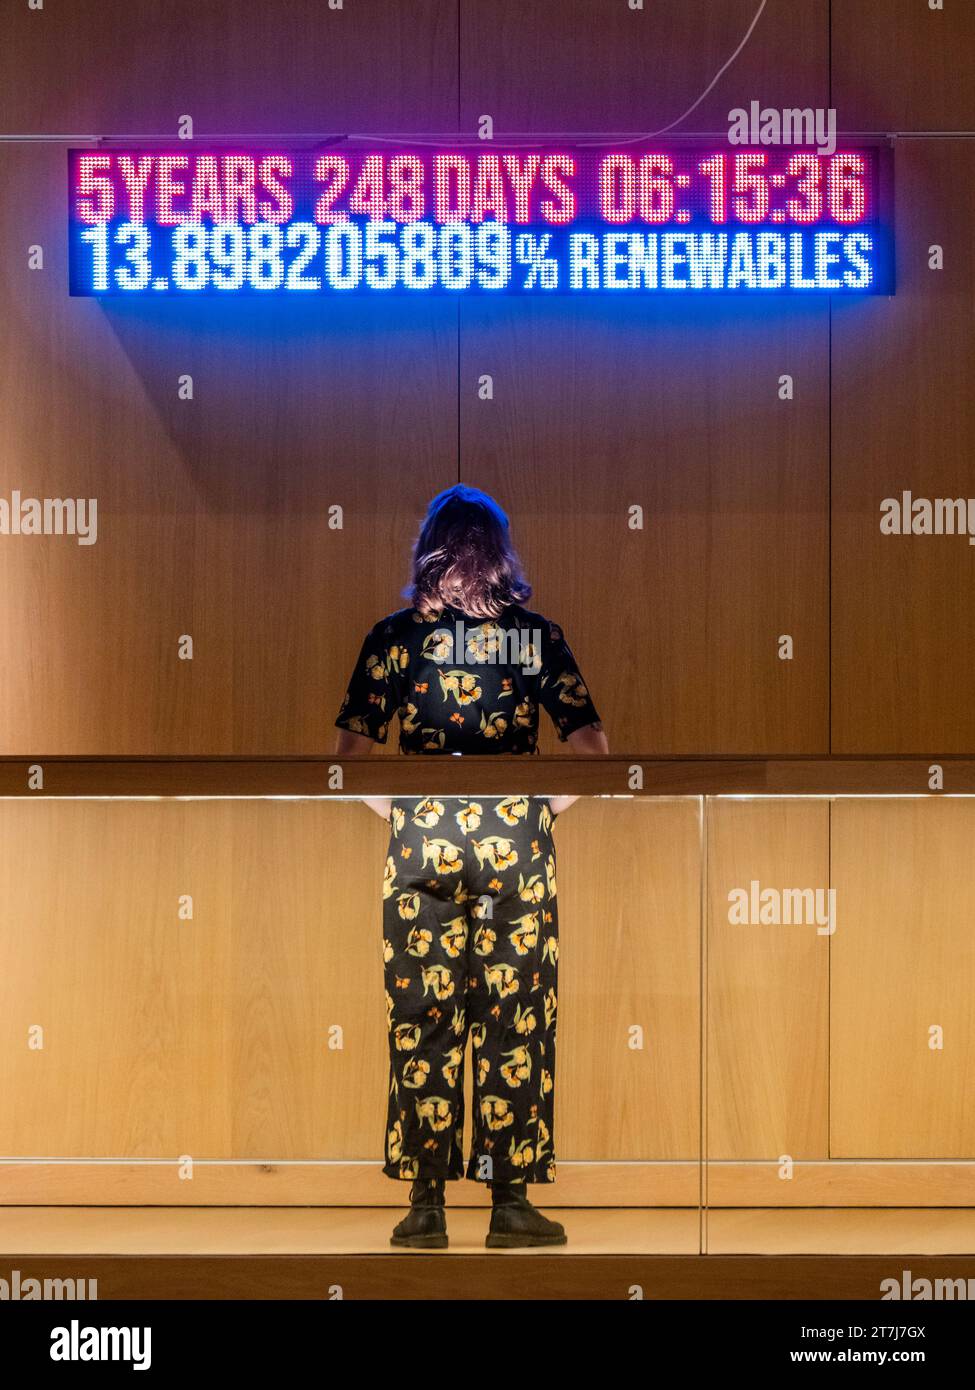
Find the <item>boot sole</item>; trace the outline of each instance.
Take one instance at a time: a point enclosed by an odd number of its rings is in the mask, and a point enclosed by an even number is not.
[[[519,1248],[566,1245],[568,1239],[566,1235],[552,1237],[509,1234],[488,1234],[485,1240],[486,1248]]]
[[[390,1237],[390,1245],[402,1248],[443,1249],[448,1248],[448,1235],[435,1235],[411,1237]]]

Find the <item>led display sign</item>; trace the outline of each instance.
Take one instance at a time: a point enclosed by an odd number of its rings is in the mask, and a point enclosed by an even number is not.
[[[69,150],[70,290],[78,295],[346,295],[352,293],[610,294],[682,293],[892,293],[893,285],[889,151],[880,144],[838,149],[830,154],[787,146],[755,149],[676,142],[671,145],[508,150],[322,149]]]

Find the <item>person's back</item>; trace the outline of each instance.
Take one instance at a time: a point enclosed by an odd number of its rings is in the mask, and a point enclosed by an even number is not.
[[[399,748],[402,753],[534,754],[537,750],[539,710],[545,708],[563,741],[578,729],[599,725],[599,717],[559,626],[514,602],[493,618],[473,618],[449,604],[425,616],[414,607],[402,609],[376,623],[365,639],[336,723],[347,731],[384,744],[393,716],[400,716]]]
[[[410,1210],[390,1236],[393,1247],[446,1248],[445,1182],[465,1176],[491,1187],[492,1210],[486,1246],[507,1249],[566,1244],[566,1231],[527,1201],[527,1183],[555,1181],[554,1118],[559,937],[554,819],[577,798],[520,795],[516,788],[505,796],[363,798],[390,828],[382,882],[384,975],[390,1059],[384,1173],[393,1180],[410,1181]],[[523,606],[531,593],[511,546],[507,516],[491,497],[459,484],[434,498],[414,549],[410,605],[377,622],[366,636],[338,717],[337,754],[358,754],[387,741],[390,723],[398,715],[403,754],[536,753],[540,707],[576,753],[604,754],[608,747],[595,708],[559,626]],[[471,1154],[464,1169],[464,1053],[470,1035],[474,1068]]]

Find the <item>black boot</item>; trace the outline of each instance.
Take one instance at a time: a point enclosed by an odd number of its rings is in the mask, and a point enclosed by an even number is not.
[[[564,1228],[560,1223],[548,1220],[527,1200],[525,1183],[492,1182],[492,1211],[489,1230],[485,1243],[488,1248],[517,1248],[567,1244],[567,1239]]]
[[[418,1179],[411,1185],[410,1194],[411,1208],[406,1217],[396,1225],[390,1239],[390,1245],[429,1249],[442,1249],[448,1247],[444,1202],[444,1181],[440,1179]]]

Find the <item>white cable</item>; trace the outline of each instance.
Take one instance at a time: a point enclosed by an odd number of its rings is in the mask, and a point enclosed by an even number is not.
[[[678,126],[700,105],[713,89],[721,77],[736,60],[747,44],[767,5],[768,0],[760,0],[760,4],[739,45],[717,72],[708,85],[695,101],[676,119],[664,127],[654,131],[610,142],[614,144],[626,144],[639,143],[666,133]],[[398,137],[361,136],[352,134],[347,139],[354,140],[371,140],[375,143],[426,145],[444,145],[452,138],[448,136],[438,141],[404,138],[401,142]],[[486,142],[473,140],[469,137],[460,137],[458,144],[482,144]],[[530,144],[521,148],[533,148]]]
[[[720,78],[735,61],[748,42],[769,0],[760,0],[759,7],[738,47],[718,71],[710,83],[690,107],[674,121],[659,130],[609,141],[614,144],[636,143],[668,132],[684,121],[710,93]],[[408,134],[393,136],[362,135],[351,133],[345,136],[333,134],[325,138],[336,144],[343,140],[372,142],[378,144],[442,147],[450,142],[483,146],[491,143],[468,137],[446,134],[437,139],[418,139]],[[170,135],[147,136],[47,135],[0,135],[0,141],[7,142],[47,141],[56,143],[69,141],[96,142],[104,139],[116,144],[123,141],[136,143],[147,140],[164,142],[172,140]],[[304,133],[291,136],[260,136],[261,143],[271,140],[290,139],[305,141],[317,138]],[[935,132],[909,132],[913,135],[931,135],[941,137],[953,135],[971,135],[972,131],[957,131]],[[254,137],[218,135],[211,138],[218,140],[244,140]],[[535,143],[525,148],[538,147],[539,135],[524,136]],[[550,136],[551,140],[565,139],[564,131]],[[607,143],[605,136],[598,144]],[[585,142],[572,143],[598,143],[593,141]]]
[[[747,44],[767,4],[767,0],[761,0],[759,7],[739,45],[731,56],[718,71],[710,83],[690,107],[680,116],[668,125],[641,138],[649,139],[668,132],[685,120],[709,94],[723,74],[735,61]]]
[[[758,9],[738,46],[697,99],[678,118],[656,131],[615,139],[604,137],[598,141],[572,141],[573,144],[621,144],[638,143],[669,132],[682,123],[703,101],[746,46],[769,1],[761,0]],[[447,134],[435,139],[416,138],[408,134],[391,136],[350,133],[346,135],[336,134],[321,138],[331,143],[340,143],[344,140],[396,146],[443,147],[451,143],[482,146],[491,144],[473,137]],[[151,136],[39,135],[0,135],[0,141],[45,141],[56,142],[77,141],[94,142],[106,139],[111,142],[170,141],[169,135]],[[527,135],[522,138],[533,142],[521,148],[538,148],[540,139],[545,146],[553,140],[565,140],[565,133],[561,132],[550,136]],[[260,136],[261,143],[271,140],[290,139],[305,141],[316,139],[306,133],[292,136]],[[218,135],[212,138],[219,140],[247,140],[247,136]],[[968,131],[956,132],[911,132],[937,135],[972,134]],[[513,144],[517,136],[501,143]]]

